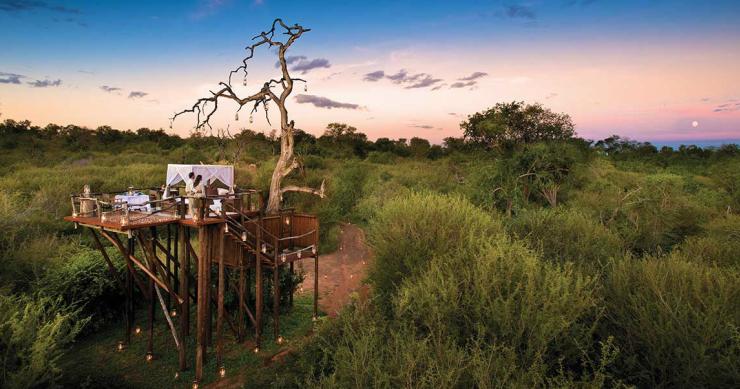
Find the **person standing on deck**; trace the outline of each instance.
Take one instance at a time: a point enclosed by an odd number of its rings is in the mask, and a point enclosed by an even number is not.
[[[195,176],[194,172],[191,171],[188,176],[188,177],[185,181],[185,194],[189,196],[193,195],[195,191],[195,186],[194,182]]]

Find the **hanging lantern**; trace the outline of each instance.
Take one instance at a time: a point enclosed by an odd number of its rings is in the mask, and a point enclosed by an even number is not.
[[[302,251],[298,251],[297,253],[297,257],[299,260],[302,256]]]
[[[316,246],[312,246],[311,251],[312,249],[312,254],[314,254],[315,255],[317,251]]]
[[[173,309],[170,312],[170,314],[172,317],[176,317],[177,315],[177,310]]]
[[[228,224],[225,224],[224,232],[227,233],[229,232],[229,229]]]
[[[267,246],[263,244],[262,247],[262,252],[265,253],[267,252]]]
[[[145,358],[147,362],[151,362],[153,359],[153,354],[151,352],[147,352]]]
[[[290,225],[290,219],[289,217],[285,217],[285,223],[286,225]]]
[[[194,381],[192,385],[192,389],[197,389],[199,388],[199,384],[198,381]]]
[[[304,85],[304,92],[307,92],[308,91],[307,87],[307,83],[305,84]]]
[[[138,335],[142,332],[141,328],[137,326],[134,331],[136,335]]]
[[[249,117],[249,122],[250,124],[253,123],[253,116],[251,113]]]
[[[179,372],[175,372],[174,378],[175,380],[179,379]]]
[[[242,241],[246,241],[247,239],[247,237],[246,232],[243,232],[242,235]]]
[[[281,260],[284,264],[286,261],[286,256],[287,255],[283,254],[281,256]]]
[[[253,350],[253,351],[256,355],[257,352],[258,354],[260,350],[259,347],[255,347]]]
[[[221,366],[219,370],[219,375],[222,379],[223,378],[226,376],[226,370],[224,366]]]
[[[239,119],[238,111],[235,115],[235,121],[238,121]]]
[[[125,348],[124,342],[122,341],[118,341],[117,346],[117,351],[123,351]]]
[[[284,342],[284,338],[282,336],[278,336],[277,341],[276,339],[278,345],[279,344],[283,344]]]

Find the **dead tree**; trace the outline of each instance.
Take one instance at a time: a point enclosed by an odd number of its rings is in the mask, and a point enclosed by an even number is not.
[[[239,112],[244,105],[252,104],[249,120],[261,105],[269,124],[269,106],[271,102],[276,105],[280,114],[280,155],[272,175],[266,212],[275,213],[279,211],[284,192],[304,192],[324,197],[324,181],[318,189],[302,186],[290,185],[283,187],[281,182],[301,164],[294,154],[294,136],[295,124],[293,120],[289,120],[286,102],[293,90],[295,82],[307,82],[303,79],[291,77],[286,59],[286,52],[297,39],[310,30],[297,24],[289,26],[280,19],[276,19],[269,29],[252,38],[256,42],[246,48],[247,56],[242,60],[242,64],[230,72],[227,82],[220,82],[218,92],[210,91],[211,96],[198,99],[191,108],[176,113],[171,119],[172,122],[179,116],[186,113],[194,113],[196,117],[196,131],[206,127],[211,128],[210,120],[218,109],[220,100],[231,100],[238,105],[235,118],[237,121]],[[232,87],[232,77],[244,73],[243,86],[247,85],[248,61],[253,58],[256,48],[266,45],[268,49],[276,48],[282,77],[264,82],[258,92],[245,97],[239,97]],[[288,37],[282,41],[274,35],[279,34]],[[283,90],[272,90],[280,88]]]

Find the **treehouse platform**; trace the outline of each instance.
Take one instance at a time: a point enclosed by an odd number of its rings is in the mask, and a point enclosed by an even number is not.
[[[124,350],[131,341],[135,319],[134,300],[138,289],[147,309],[148,336],[147,361],[156,357],[153,342],[156,308],[161,311],[179,354],[179,370],[189,369],[185,339],[191,335],[191,304],[195,304],[195,385],[202,379],[204,363],[208,357],[208,347],[215,341],[215,356],[220,375],[224,375],[226,367],[222,365],[226,330],[231,330],[241,343],[250,331],[254,340],[254,351],[258,352],[263,339],[264,314],[265,310],[264,291],[272,289],[272,336],[275,342],[282,343],[280,332],[280,272],[289,272],[292,284],[295,262],[314,257],[314,321],[318,314],[318,256],[319,226],[316,216],[285,210],[273,215],[266,215],[260,211],[256,191],[250,190],[218,195],[192,197],[172,195],[163,198],[162,193],[155,193],[145,201],[122,201],[119,194],[88,193],[71,195],[72,215],[63,218],[88,231],[104,259],[112,277],[125,292],[123,340],[118,343],[119,350]],[[126,265],[123,275],[118,271],[103,245],[104,239],[121,253]],[[296,285],[289,284],[288,304],[292,305]],[[236,297],[230,305],[225,302],[227,292]],[[266,289],[266,282],[272,285]]]

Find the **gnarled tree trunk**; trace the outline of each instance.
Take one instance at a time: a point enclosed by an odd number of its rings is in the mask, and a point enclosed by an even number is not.
[[[219,100],[225,99],[235,101],[239,106],[236,115],[238,121],[238,113],[245,104],[254,103],[250,115],[257,111],[261,103],[265,112],[265,116],[269,124],[268,107],[271,101],[278,107],[280,115],[280,155],[272,175],[266,209],[266,213],[275,213],[279,211],[284,192],[304,192],[324,197],[324,181],[319,189],[292,185],[283,187],[282,182],[291,172],[300,166],[300,162],[296,158],[294,152],[294,122],[289,119],[286,104],[288,98],[292,92],[295,81],[307,82],[305,80],[291,77],[285,57],[288,49],[303,33],[311,30],[298,25],[288,26],[280,19],[276,19],[272,24],[271,29],[263,32],[252,39],[258,41],[247,48],[248,54],[240,66],[230,72],[228,82],[219,84],[221,88],[218,92],[211,91],[212,96],[198,99],[192,107],[175,114],[171,120],[175,119],[180,115],[186,113],[196,113],[196,129],[201,129],[205,126],[211,127],[209,120],[217,110]],[[255,48],[266,44],[271,48],[276,46],[281,73],[281,79],[272,79],[264,83],[260,91],[250,96],[243,98],[238,97],[232,88],[231,79],[234,74],[244,73],[244,85],[246,85],[247,73],[247,62],[253,57]],[[275,39],[276,30],[285,30],[281,33],[289,37],[283,42]],[[283,88],[279,95],[272,89],[279,86]],[[213,107],[205,114],[207,103],[212,103]]]

